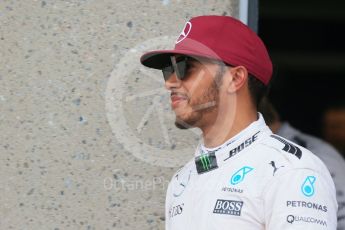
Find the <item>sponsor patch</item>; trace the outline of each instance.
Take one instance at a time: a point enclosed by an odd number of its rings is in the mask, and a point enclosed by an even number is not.
[[[240,216],[243,205],[243,201],[226,200],[218,199],[216,202],[213,212],[213,213],[220,214],[232,215],[236,216]]]
[[[178,215],[182,214],[183,210],[184,203],[177,205],[170,208],[169,211],[169,217],[172,218]]]
[[[308,176],[303,183],[301,188],[302,192],[305,196],[309,197],[313,196],[315,191],[314,188],[314,184],[316,180],[316,177],[312,176]]]
[[[240,152],[244,149],[249,146],[254,142],[257,140],[258,136],[258,135],[260,132],[259,130],[258,132],[254,134],[254,135],[247,139],[239,145],[233,149],[229,151],[229,156],[225,159],[223,160],[225,161],[229,159]]]
[[[327,226],[327,222],[325,220],[321,220],[313,217],[297,216],[293,215],[288,215],[286,219],[287,222],[291,224],[293,224],[297,222],[303,222],[311,224],[317,224],[325,226]]]
[[[286,204],[287,207],[305,208],[306,208],[318,210],[325,212],[327,212],[327,206],[311,202],[301,201],[287,201]]]
[[[236,188],[230,187],[223,187],[221,190],[221,191],[235,193],[243,193],[243,189]]]
[[[243,181],[245,177],[245,175],[254,169],[254,168],[247,166],[245,166],[243,167],[234,173],[231,178],[230,183],[233,185],[235,185]]]

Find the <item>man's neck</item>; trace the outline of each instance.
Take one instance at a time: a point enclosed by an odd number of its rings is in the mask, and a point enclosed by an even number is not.
[[[219,116],[213,124],[207,126],[201,127],[203,134],[203,139],[205,147],[212,148],[219,146],[239,133],[250,125],[250,124],[258,119],[257,112],[252,110],[251,112],[230,114]]]
[[[277,133],[281,127],[282,125],[282,123],[278,120],[276,120],[269,125],[269,126],[273,133]]]

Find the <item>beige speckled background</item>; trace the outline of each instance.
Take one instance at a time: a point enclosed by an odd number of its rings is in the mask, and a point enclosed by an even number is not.
[[[157,47],[173,46],[174,40],[182,29],[187,18],[203,14],[222,14],[238,16],[238,0],[147,0],[135,1],[113,0],[0,0],[0,206],[0,229],[164,229],[164,209],[165,189],[172,174],[183,161],[193,155],[193,145],[197,139],[197,134],[190,131],[176,131],[172,124],[171,111],[165,105],[168,100],[161,91],[163,82],[159,73],[141,68],[138,58],[143,51]]]

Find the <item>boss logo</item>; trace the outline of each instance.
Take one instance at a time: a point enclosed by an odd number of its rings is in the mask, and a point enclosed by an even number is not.
[[[243,206],[243,201],[225,200],[218,199],[216,202],[213,212],[214,213],[219,214],[223,214],[239,216],[241,215],[241,211]]]

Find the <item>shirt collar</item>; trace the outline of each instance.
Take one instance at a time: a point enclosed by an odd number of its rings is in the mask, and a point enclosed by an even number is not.
[[[204,173],[210,171],[219,167],[227,161],[239,153],[244,149],[249,146],[253,143],[258,141],[262,135],[262,134],[267,133],[272,134],[271,130],[269,129],[264,120],[262,115],[258,112],[259,119],[251,124],[239,133],[225,142],[221,145],[214,148],[206,148],[203,144],[203,142],[200,143],[197,148],[195,154],[195,160],[196,168],[199,174]]]

